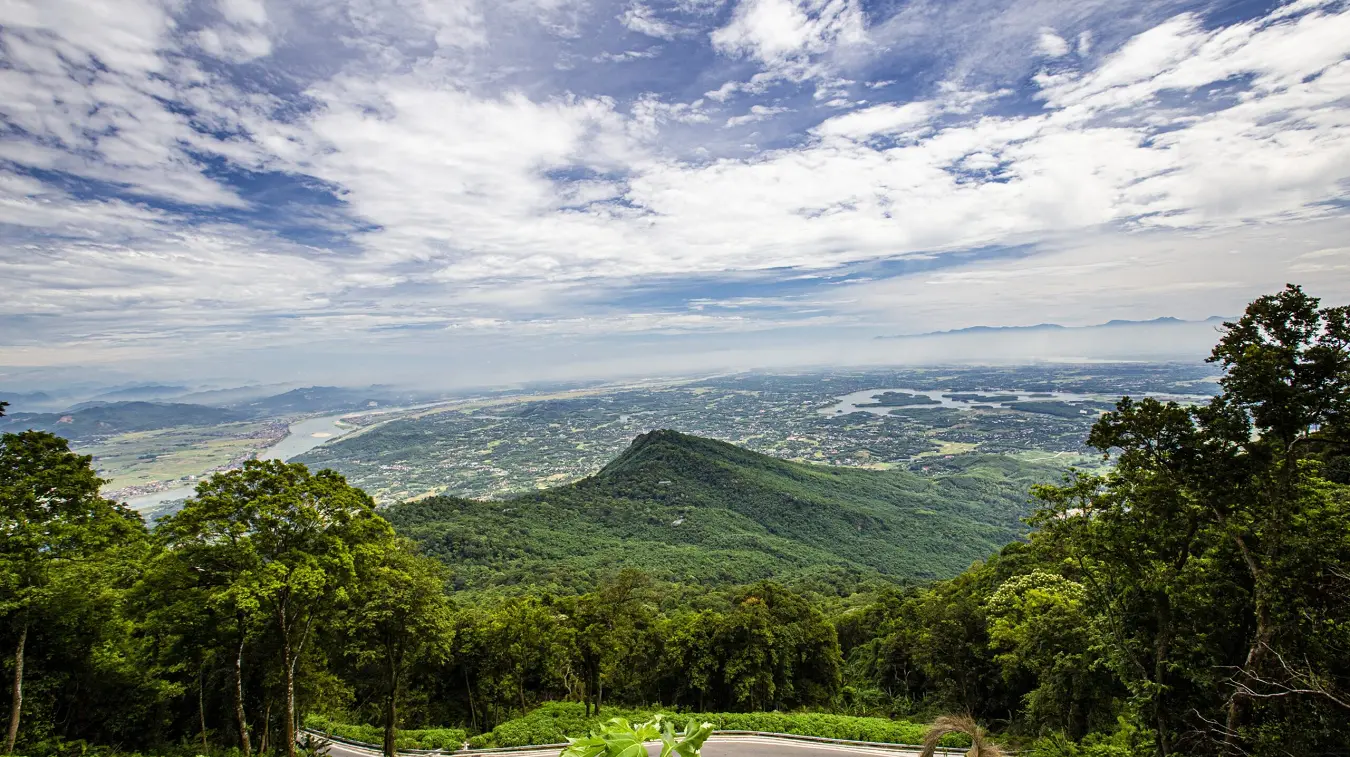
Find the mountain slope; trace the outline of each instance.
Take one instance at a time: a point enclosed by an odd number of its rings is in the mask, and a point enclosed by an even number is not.
[[[15,432],[30,429],[49,431],[73,440],[81,441],[123,433],[184,426],[204,426],[241,420],[244,416],[235,412],[218,408],[189,404],[132,401],[91,404],[63,413],[17,413],[0,419],[0,431]]]
[[[781,580],[855,581],[884,576],[903,581],[951,576],[1018,536],[1027,506],[1027,485],[1053,477],[1054,470],[994,457],[975,461],[959,473],[930,478],[905,471],[878,471],[791,463],[720,442],[669,431],[655,431],[638,437],[626,451],[595,475],[573,484],[505,501],[483,501],[438,497],[393,506],[386,514],[398,529],[450,564],[461,588],[479,588],[494,584],[530,583],[569,588],[586,587],[605,572],[635,566],[663,579],[721,585],[775,577]]]

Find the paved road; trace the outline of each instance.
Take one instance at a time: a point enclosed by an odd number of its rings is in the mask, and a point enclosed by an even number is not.
[[[808,742],[759,736],[713,736],[705,744],[702,750],[703,757],[846,757],[850,755],[884,755],[888,757],[916,757],[917,751],[883,748],[876,748]],[[370,757],[381,753],[334,742],[328,749],[329,757]],[[557,757],[559,750],[555,748],[541,751],[522,751],[502,753],[496,757]],[[654,757],[659,754],[660,743],[649,745],[649,752]]]

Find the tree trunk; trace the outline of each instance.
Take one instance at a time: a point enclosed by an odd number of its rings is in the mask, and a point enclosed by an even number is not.
[[[285,750],[288,757],[296,757],[294,673],[292,666],[287,665],[285,671],[285,695],[284,718],[282,734],[286,742]]]
[[[204,678],[205,668],[203,665],[199,670],[199,698],[198,696],[200,734],[203,752],[208,751],[204,699]]]
[[[1255,634],[1242,668],[1239,674],[1249,679],[1258,676],[1263,665],[1274,629],[1271,623],[1268,603],[1259,593],[1256,602],[1256,618],[1257,624]],[[1247,697],[1235,691],[1229,702],[1225,732],[1225,745],[1237,752],[1238,730],[1245,719],[1248,704]]]
[[[1239,675],[1249,679],[1258,675],[1263,664],[1274,630],[1270,617],[1269,601],[1266,589],[1266,573],[1240,534],[1234,534],[1233,539],[1243,557],[1253,581],[1253,595],[1256,624],[1255,633]],[[1238,744],[1238,731],[1245,717],[1248,698],[1235,691],[1229,701],[1223,744],[1231,751],[1240,751]]]
[[[16,648],[15,657],[15,666],[12,690],[12,704],[10,720],[6,739],[5,754],[12,754],[17,738],[20,720],[22,701],[22,688],[25,646],[28,632],[28,624],[25,620]]]
[[[1164,701],[1166,691],[1167,663],[1169,657],[1172,631],[1172,624],[1169,598],[1164,594],[1155,600],[1158,604],[1157,616],[1158,637],[1155,643],[1153,681],[1157,688],[1157,692],[1154,707],[1155,726],[1157,730],[1157,751],[1161,757],[1168,757],[1170,751],[1167,711]]]
[[[261,736],[259,748],[259,754],[266,754],[270,749],[270,712],[272,704],[269,698],[265,705],[263,716],[263,730]]]
[[[396,696],[391,693],[387,698],[386,706],[383,750],[386,757],[396,757],[396,734],[397,730],[396,721]]]
[[[242,751],[245,757],[251,757],[251,746],[243,700],[243,687],[242,660],[245,644],[245,636],[241,625],[240,641],[234,663],[234,703],[236,723],[239,733]]]
[[[478,730],[476,714],[476,710],[474,702],[473,694],[469,679],[468,670],[466,666],[463,670],[466,689],[466,693],[471,713],[471,720],[474,731]]]
[[[284,719],[282,733],[285,743],[285,750],[287,757],[296,757],[295,724],[294,659],[292,653],[291,639],[286,622],[284,604],[278,606],[278,617],[282,641],[283,666],[284,670]]]
[[[386,757],[396,757],[397,710],[396,706],[399,684],[398,668],[399,664],[397,657],[391,653],[387,653],[387,659],[388,687],[386,703],[384,738],[383,750]]]

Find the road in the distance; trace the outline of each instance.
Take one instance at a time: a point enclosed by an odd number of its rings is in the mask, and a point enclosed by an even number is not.
[[[919,753],[912,750],[866,747],[807,742],[790,739],[755,736],[713,736],[705,744],[702,750],[703,757],[845,757],[849,754],[856,755],[884,755],[888,757],[913,757]],[[381,753],[334,742],[328,748],[329,757],[370,757]],[[557,757],[559,749],[554,748],[540,751],[518,751],[499,753],[498,757]],[[648,746],[649,753],[654,756],[660,753],[660,743],[655,743]]]

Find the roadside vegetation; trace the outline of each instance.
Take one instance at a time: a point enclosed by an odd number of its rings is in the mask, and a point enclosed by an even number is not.
[[[456,750],[461,748],[468,739],[468,733],[462,728],[435,728],[407,729],[398,730],[395,742],[397,749]],[[384,737],[384,728],[380,726],[342,723],[312,712],[306,716],[303,722],[304,728],[327,735],[371,745],[382,745]]]
[[[506,745],[580,735],[619,714],[640,722],[659,712],[715,726],[886,741],[922,741],[929,725],[970,736],[990,755],[995,741],[1036,757],[1331,754],[1343,751],[1350,704],[1350,309],[1326,308],[1292,287],[1253,303],[1242,318],[1225,326],[1212,360],[1224,370],[1220,395],[1201,407],[1127,398],[1095,422],[1088,440],[1112,465],[1033,487],[1030,532],[946,581],[877,571],[861,582],[832,581],[839,566],[822,565],[815,581],[729,585],[636,571],[622,550],[568,555],[594,579],[590,585],[534,584],[526,574],[472,591],[455,591],[459,537],[418,530],[407,509],[391,525],[366,494],[335,473],[270,460],[215,475],[176,513],[149,529],[136,514],[101,497],[91,461],[48,432],[0,436],[0,630],[10,694],[4,751],[38,756],[109,753],[296,753],[294,730],[299,723],[376,724],[355,730],[385,747],[467,736],[476,745]],[[639,504],[647,487],[679,473],[689,446],[737,460],[726,448],[658,434],[660,455],[628,454],[607,470]],[[773,468],[744,507],[789,509],[810,493],[809,509],[837,508],[828,523],[866,531],[878,524],[824,496],[819,480],[793,482],[792,469]],[[941,517],[885,533],[889,542],[935,545],[947,522]],[[562,498],[622,532],[636,510]],[[809,544],[809,512],[782,525]],[[762,553],[775,542],[737,534]],[[712,503],[720,479],[707,479],[705,497]]]
[[[766,712],[732,713],[682,712],[660,709],[637,709],[619,708],[607,709],[602,715],[588,714],[581,703],[556,702],[546,704],[522,717],[514,718],[470,739],[472,748],[489,748],[558,743],[590,733],[615,716],[634,722],[649,720],[659,714],[678,725],[687,722],[710,722],[715,730],[757,731],[850,740],[905,744],[921,744],[928,729],[923,724],[877,717],[860,717],[823,713],[788,713]]]

